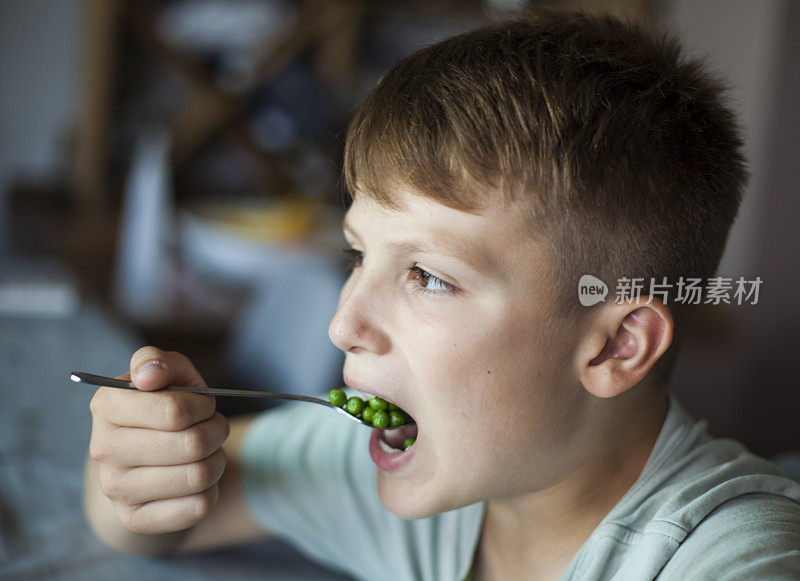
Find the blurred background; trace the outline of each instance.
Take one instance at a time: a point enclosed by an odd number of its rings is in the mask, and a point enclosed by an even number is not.
[[[631,0],[605,1],[447,0],[443,1],[289,0],[0,0],[0,361],[3,408],[0,417],[0,561],[4,575],[98,578],[102,567],[122,567],[87,535],[51,543],[43,554],[38,537],[50,538],[63,527],[80,527],[80,466],[88,439],[90,389],[66,384],[71,368],[113,375],[126,371],[131,352],[144,343],[188,354],[210,384],[309,393],[340,383],[340,356],[327,340],[327,329],[344,275],[339,224],[346,205],[339,173],[344,130],[355,107],[386,67],[415,48],[533,5],[585,8],[661,25],[682,38],[690,54],[704,58],[730,85],[731,105],[740,115],[752,177],[718,274],[762,281],[757,304],[702,306],[686,340],[671,387],[691,413],[708,420],[713,434],[739,439],[759,454],[788,462],[800,448],[800,392],[794,364],[800,345],[798,199],[800,135],[800,39],[800,4],[791,0]],[[199,578],[214,571],[207,562],[186,561],[182,566]],[[218,400],[224,412],[248,411],[235,402]],[[298,559],[308,576],[329,576]],[[176,572],[153,564],[152,578]],[[37,485],[54,506],[40,506]]]

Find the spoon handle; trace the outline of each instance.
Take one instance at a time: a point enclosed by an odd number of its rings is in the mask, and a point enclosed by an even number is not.
[[[171,386],[158,391],[178,391],[194,393],[205,395],[264,398],[272,398],[304,401],[323,404],[333,407],[330,403],[318,398],[307,396],[283,393],[275,393],[259,391],[194,387]],[[83,372],[73,371],[70,375],[70,379],[74,382],[115,388],[136,390],[132,382]]]
[[[205,395],[280,399],[302,401],[326,406],[345,416],[349,419],[370,428],[375,428],[372,424],[351,414],[342,407],[335,406],[328,401],[315,397],[283,393],[274,393],[258,391],[229,389],[218,389],[210,388],[173,386],[161,389],[157,391],[178,391],[194,393]],[[132,382],[83,372],[72,371],[69,378],[74,382],[121,389],[136,390]],[[415,423],[410,417],[405,424],[380,429],[391,429]]]

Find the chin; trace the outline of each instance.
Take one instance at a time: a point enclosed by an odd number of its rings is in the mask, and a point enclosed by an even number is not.
[[[445,502],[444,499],[440,498],[441,494],[426,490],[402,479],[394,478],[378,471],[377,480],[378,496],[383,506],[398,517],[408,520],[413,520],[425,518],[459,507]]]

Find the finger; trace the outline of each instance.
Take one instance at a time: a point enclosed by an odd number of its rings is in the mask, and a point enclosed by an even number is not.
[[[219,485],[215,483],[210,489],[190,496],[177,498],[151,501],[138,506],[132,506],[121,503],[113,503],[116,509],[121,522],[126,529],[132,532],[140,534],[160,534],[183,530],[192,526],[210,514],[217,502]]]
[[[126,469],[102,465],[99,472],[100,488],[107,497],[115,501],[131,505],[139,505],[151,501],[189,496],[207,490],[221,478],[226,462],[224,451],[220,448],[208,457],[202,460],[188,464],[174,466],[158,467],[148,466]]]
[[[91,458],[98,462],[122,467],[153,466],[171,466],[191,463],[208,457],[220,447],[229,434],[229,423],[220,413],[214,413],[209,419],[177,432],[115,426],[111,424],[103,424],[93,429],[90,441],[89,452]]]
[[[167,352],[151,346],[138,349],[131,358],[130,369],[131,380],[138,389],[148,391],[170,386],[181,386],[206,387],[205,383],[201,376],[187,357],[177,352]]]
[[[94,418],[123,427],[132,427],[171,431],[181,431],[209,418],[215,413],[215,399],[210,396],[175,391],[145,392],[100,387],[95,393],[90,403],[90,409]]]

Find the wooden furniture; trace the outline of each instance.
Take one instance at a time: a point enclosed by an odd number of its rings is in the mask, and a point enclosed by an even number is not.
[[[247,155],[254,157],[264,183],[270,192],[286,192],[293,188],[282,159],[257,144],[246,126],[248,108],[254,96],[290,66],[312,54],[316,76],[335,94],[349,98],[356,82],[356,48],[365,7],[364,0],[296,0],[296,19],[281,34],[271,51],[262,56],[250,83],[234,91],[226,90],[203,64],[201,56],[173,47],[159,34],[158,17],[165,4],[149,0],[89,0],[86,6],[86,28],[82,78],[82,93],[73,188],[76,201],[86,210],[106,207],[116,194],[122,176],[112,176],[112,155],[119,107],[123,106],[126,96],[115,90],[125,74],[126,54],[143,52],[151,65],[165,67],[189,90],[175,108],[168,122],[171,135],[173,168],[177,175],[208,144],[220,138],[225,139]]]

